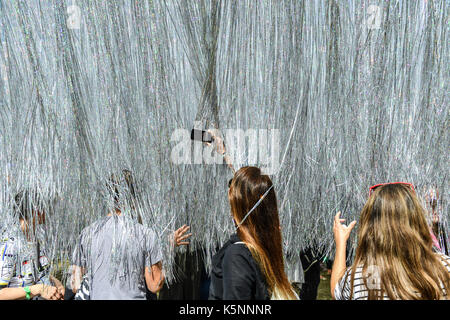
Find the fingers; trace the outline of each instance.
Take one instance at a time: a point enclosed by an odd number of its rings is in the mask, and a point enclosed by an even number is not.
[[[335,217],[334,221],[337,226],[339,224],[341,212],[339,210],[335,216]]]
[[[222,139],[219,136],[219,132],[218,134],[217,130],[213,130],[210,129],[206,130],[216,142],[218,139]]]
[[[338,211],[334,218],[333,225],[333,229],[335,229],[339,226],[341,225],[341,220],[342,220],[344,219],[340,219],[341,212],[339,211]]]
[[[58,297],[59,295],[56,288],[52,286],[43,285],[40,295],[41,297],[47,300],[58,300]]]
[[[190,237],[191,237],[192,233],[190,233],[188,234],[183,236],[179,236],[177,240],[177,242],[184,240]]]
[[[176,245],[178,246],[182,245],[186,245],[191,244],[187,241],[182,241],[188,239],[190,236],[191,238],[192,233],[189,233],[191,234],[187,234],[182,236],[181,235],[176,238]]]
[[[177,239],[181,236],[186,232],[189,230],[190,226],[184,225],[183,226],[176,230],[175,233],[175,238]]]
[[[344,228],[343,230],[347,230],[349,232],[353,229],[356,224],[356,220],[352,221],[348,226],[342,223],[346,222],[345,221],[345,219],[340,218],[341,212],[339,211],[335,216],[333,226],[334,230],[338,230],[337,228],[341,229]]]
[[[348,227],[348,230],[351,231],[353,229],[357,222],[355,220],[353,221],[352,221]]]
[[[178,229],[181,230],[183,232],[184,232],[190,228],[190,226],[189,226],[185,224],[180,228]]]
[[[61,298],[61,296],[58,291],[54,291],[56,292],[51,296],[50,300],[60,300]]]
[[[334,226],[341,225],[342,225],[343,221],[344,223],[346,219],[340,218],[341,212],[339,211],[335,216],[334,222]],[[356,224],[356,221],[355,222]]]
[[[185,224],[183,226],[177,229],[174,233],[174,238],[175,242],[174,244],[175,246],[186,245],[191,244],[187,241],[182,241],[185,240],[192,236],[192,233],[186,234],[185,234],[190,228],[191,227]]]
[[[187,231],[190,227],[191,226],[187,226],[185,223],[182,227],[178,228],[175,232],[178,233],[183,233]]]
[[[59,289],[55,287],[51,287],[51,291],[50,292],[52,293],[51,298],[51,300],[61,300],[63,296],[62,296],[60,291]]]
[[[50,275],[50,281],[55,285],[57,292],[59,298],[57,299],[63,299],[65,292],[65,288],[61,282],[61,281],[54,277],[55,276]]]

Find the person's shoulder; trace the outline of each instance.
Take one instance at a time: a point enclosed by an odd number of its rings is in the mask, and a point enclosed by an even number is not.
[[[80,236],[83,236],[89,233],[90,233],[90,232],[93,228],[96,225],[97,221],[93,223],[92,223],[89,225],[83,228],[80,233]]]
[[[85,227],[81,230],[80,234],[80,238],[82,238],[88,236],[90,237],[95,231],[99,229],[99,227],[103,226],[106,220],[108,220],[109,217],[101,217]]]
[[[157,238],[157,234],[154,228],[142,224],[135,221],[133,221],[133,234],[135,234],[135,236],[142,237],[148,240],[153,241]]]

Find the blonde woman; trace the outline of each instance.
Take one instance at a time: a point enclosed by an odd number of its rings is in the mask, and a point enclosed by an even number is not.
[[[343,225],[339,213],[335,216],[334,225],[334,231],[336,246],[336,252],[331,279],[331,293],[334,299],[351,300],[381,300],[448,299],[448,293],[450,289],[450,258],[440,253],[433,252],[431,235],[425,217],[424,209],[416,195],[413,186],[407,183],[388,183],[374,186],[370,188],[370,196],[361,213],[359,224],[358,237],[355,260],[348,269],[345,264],[345,252],[347,240],[356,221],[352,222],[349,226]]]
[[[243,167],[237,171],[230,182],[228,195],[233,219],[235,223],[237,231],[213,258],[213,265],[211,276],[210,299],[217,300],[255,300],[278,299],[297,299],[284,271],[284,264],[281,233],[275,192],[271,179],[266,175],[262,174],[260,169],[255,167]]]

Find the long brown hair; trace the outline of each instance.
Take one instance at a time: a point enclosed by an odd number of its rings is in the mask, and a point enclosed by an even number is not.
[[[265,277],[269,292],[274,297],[285,299],[295,299],[296,297],[284,271],[284,262],[282,248],[282,240],[277,205],[277,201],[274,189],[272,188],[263,200],[245,220],[240,226],[237,231],[239,237],[246,245],[259,265]],[[232,213],[236,223],[237,224],[241,223],[245,216],[258,201],[261,197],[272,185],[271,179],[266,175],[261,174],[261,169],[254,167],[244,167],[236,172],[230,186],[228,194]]]
[[[425,299],[430,300],[446,298],[444,294],[448,295],[450,287],[450,276],[442,262],[441,257],[432,251],[432,241],[422,205],[412,189],[406,185],[398,184],[387,184],[377,188],[369,198],[361,213],[358,234],[358,243],[355,260],[352,266],[351,281],[352,295],[356,267],[362,267],[363,281],[368,291],[368,299],[373,300],[383,299],[385,293],[391,300],[398,299],[406,300],[417,299]],[[371,275],[378,278],[379,284],[375,287],[368,285],[367,270],[374,266],[376,273]]]

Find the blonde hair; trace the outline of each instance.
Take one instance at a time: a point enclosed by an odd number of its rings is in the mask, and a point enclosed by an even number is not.
[[[404,300],[423,299],[431,300],[440,299],[446,299],[450,288],[450,276],[439,256],[433,252],[430,231],[425,218],[424,210],[413,190],[408,186],[400,184],[388,184],[376,188],[362,210],[359,225],[357,246],[355,260],[352,266],[351,278],[352,298],[355,272],[356,268],[362,266],[363,281],[368,290],[368,299],[373,300],[383,299],[385,293],[391,300],[400,299]],[[367,270],[375,266],[379,280],[379,286],[375,288],[368,285]]]

